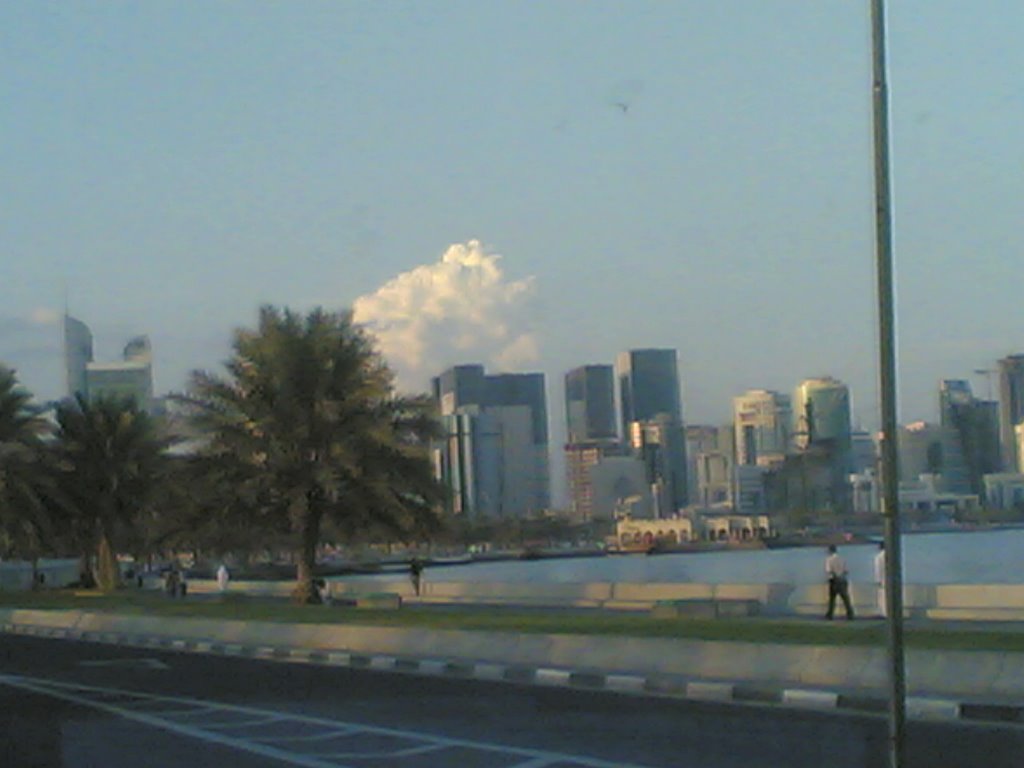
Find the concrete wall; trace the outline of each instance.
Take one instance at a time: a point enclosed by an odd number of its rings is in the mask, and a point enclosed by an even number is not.
[[[709,584],[686,582],[646,583],[568,583],[432,582],[426,573],[421,596],[416,596],[409,580],[340,580],[330,582],[331,594],[338,599],[373,593],[395,593],[405,601],[429,604],[476,604],[584,607],[647,611],[660,601],[689,600],[756,600],[761,604],[763,613],[771,615],[823,615],[827,599],[827,585],[753,584]],[[950,584],[942,585],[905,585],[904,590],[905,613],[908,617],[959,620],[1024,621],[1024,584]],[[295,581],[230,581],[228,593],[267,597],[288,598],[295,586]],[[45,587],[61,587],[78,579],[78,560],[40,560],[39,572],[46,575]],[[32,570],[29,563],[9,562],[0,564],[0,591],[28,590],[31,585]],[[865,617],[878,614],[878,588],[875,584],[855,583],[849,589],[856,613]],[[191,594],[210,594],[218,592],[216,581],[196,579],[187,583]],[[151,580],[150,587],[159,588],[159,580]]]
[[[546,583],[542,584],[459,582],[432,582],[427,578],[417,599],[409,582],[376,580],[331,582],[332,595],[338,598],[374,592],[398,593],[403,600],[424,603],[486,604],[587,607],[633,610],[648,610],[660,601],[687,600],[757,600],[768,615],[823,615],[827,602],[827,585],[796,586],[788,584],[710,584],[683,582],[673,583]],[[994,584],[990,585],[905,585],[904,601],[906,615],[915,618],[1024,621],[1024,584]],[[866,617],[878,615],[879,589],[875,584],[858,583],[851,585],[851,597],[856,614]]]

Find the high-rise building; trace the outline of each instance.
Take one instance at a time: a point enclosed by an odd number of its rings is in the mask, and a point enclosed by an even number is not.
[[[543,373],[486,375],[481,364],[451,367],[433,380],[434,395],[439,405],[446,434],[435,450],[435,472],[450,490],[453,512],[473,517],[518,518],[540,513],[550,507],[550,479],[546,398]]]
[[[139,336],[130,340],[124,348],[121,361],[102,363],[93,361],[92,333],[84,323],[65,314],[64,323],[64,337],[65,365],[69,397],[82,397],[90,401],[100,398],[125,398],[133,400],[140,408],[152,411],[155,407],[152,368],[152,355],[150,343],[146,336]]]
[[[821,489],[818,495],[825,498],[824,506],[834,512],[847,512],[851,507],[851,491],[848,478],[853,469],[851,414],[849,389],[844,383],[829,376],[805,380],[798,386],[793,399],[795,443],[799,453],[814,455],[820,464],[828,468],[830,479],[828,489]]]
[[[950,427],[922,422],[915,422],[901,427],[897,438],[900,478],[901,483],[912,483],[919,480],[922,475],[934,476],[936,487],[941,490],[956,493],[970,493],[970,477],[956,430]]]
[[[805,448],[809,445],[833,445],[837,452],[843,454],[844,459],[848,457],[852,431],[849,389],[845,383],[831,377],[823,377],[806,380],[799,385],[794,396],[794,429],[798,447]]]
[[[628,436],[630,423],[648,421],[665,414],[673,423],[682,423],[682,410],[676,349],[639,349],[620,353],[616,364],[619,380],[623,428],[623,434]]]
[[[681,502],[678,495],[680,486],[685,490],[686,476],[685,436],[682,425],[676,424],[666,413],[645,421],[630,422],[629,447],[643,462],[654,505],[654,516],[658,518],[674,517],[686,504],[685,499]]]
[[[729,504],[733,502],[734,432],[732,424],[723,426],[691,425],[685,426],[688,473],[688,487],[690,491],[690,503],[706,508]]]
[[[66,375],[67,396],[71,398],[79,397],[87,398],[86,368],[93,359],[93,338],[90,330],[86,324],[65,314],[63,326],[65,371]]]
[[[790,397],[773,391],[756,389],[734,398],[734,421],[737,466],[779,464],[791,447],[792,406]]]
[[[940,407],[940,425],[955,431],[968,473],[969,492],[980,495],[984,493],[983,475],[999,472],[1002,468],[1000,457],[1000,441],[998,404],[994,401],[977,399],[973,394],[969,383],[965,380],[948,380],[940,381],[939,401]]]
[[[621,458],[624,453],[617,436],[614,394],[614,373],[611,365],[587,365],[570,370],[565,376],[565,397],[567,440],[565,448],[567,479],[574,520],[585,521],[609,516],[614,505],[596,496],[594,483],[595,469],[612,457]]]
[[[616,362],[624,440],[647,458],[650,481],[659,488],[655,495],[659,500],[659,515],[674,514],[688,503],[686,444],[683,428],[681,399],[676,351],[672,349],[639,349],[620,353]]]
[[[1000,412],[999,422],[1002,465],[1006,471],[1015,472],[1018,465],[1018,452],[1015,439],[1015,427],[1024,422],[1024,354],[1014,354],[998,361],[1000,396],[999,408]]]
[[[565,377],[565,399],[568,443],[572,444],[592,441],[617,440],[617,434],[615,413],[613,368],[609,365],[587,365],[570,370]]]

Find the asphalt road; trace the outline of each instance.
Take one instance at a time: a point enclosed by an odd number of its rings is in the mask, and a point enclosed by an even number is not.
[[[628,766],[716,768],[792,767],[865,768],[885,765],[886,724],[882,717],[812,712],[766,706],[699,703],[664,698],[427,677],[0,635],[0,766],[11,768],[172,768],[307,766],[314,768],[422,768],[440,766],[463,768],[624,768]],[[911,765],[932,768],[971,766],[1018,768],[1024,764],[1024,727],[914,722],[909,727]]]

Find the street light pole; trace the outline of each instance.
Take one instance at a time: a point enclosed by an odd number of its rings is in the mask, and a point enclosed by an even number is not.
[[[899,483],[897,444],[896,372],[891,195],[890,186],[888,96],[885,43],[885,17],[883,0],[870,0],[873,55],[873,104],[877,295],[879,324],[879,365],[882,433],[881,460],[886,551],[885,590],[887,613],[890,698],[889,719],[890,767],[897,768],[904,766],[905,719],[905,682],[903,626],[902,575],[898,487]]]

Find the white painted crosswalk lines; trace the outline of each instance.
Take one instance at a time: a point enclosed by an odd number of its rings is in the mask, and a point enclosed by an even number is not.
[[[307,768],[369,768],[383,764],[412,768],[442,765],[458,765],[464,768],[642,768],[581,756],[447,737],[441,735],[305,716],[213,701],[159,695],[12,675],[0,675],[0,684],[77,704],[212,744],[230,747],[289,765]]]

